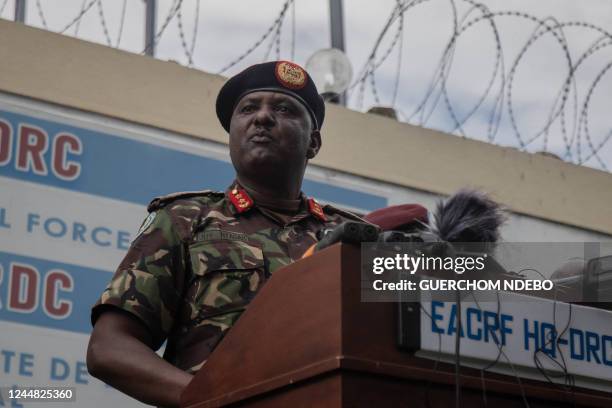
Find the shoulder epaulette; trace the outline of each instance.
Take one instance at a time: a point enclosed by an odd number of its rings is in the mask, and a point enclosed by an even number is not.
[[[369,222],[358,216],[348,211],[343,210],[328,204],[327,204],[323,206],[323,208],[324,212],[332,214],[338,214],[348,219],[361,222],[368,223],[369,225]]]
[[[167,195],[161,196],[155,198],[148,204],[147,209],[150,212],[154,211],[165,206],[169,203],[178,199],[192,198],[193,197],[211,195],[219,195],[223,196],[225,193],[211,190],[203,190],[201,191],[194,191],[180,192],[172,193]]]

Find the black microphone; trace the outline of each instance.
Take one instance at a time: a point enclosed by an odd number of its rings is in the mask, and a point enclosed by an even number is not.
[[[475,242],[488,243],[496,243],[500,238],[500,228],[506,220],[504,209],[483,192],[475,190],[463,189],[451,196],[448,200],[439,202],[434,213],[432,225],[428,227],[429,231],[438,236],[441,241],[471,243]]]
[[[323,230],[321,240],[315,245],[315,251],[318,251],[339,242],[355,244],[363,242],[373,242],[377,241],[380,230],[377,226],[363,222],[351,221],[347,221],[331,229]]]

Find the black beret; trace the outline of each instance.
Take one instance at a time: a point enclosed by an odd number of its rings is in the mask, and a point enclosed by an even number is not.
[[[284,93],[295,98],[306,107],[310,114],[316,129],[321,129],[325,113],[325,106],[322,98],[319,94],[314,82],[305,70],[297,64],[287,61],[274,61],[254,65],[247,68],[227,81],[220,90],[216,102],[216,112],[220,122],[224,129],[229,132],[231,118],[235,107],[241,98],[249,93],[259,91],[268,91]]]

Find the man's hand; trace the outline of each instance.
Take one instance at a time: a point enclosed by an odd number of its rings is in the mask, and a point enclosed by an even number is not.
[[[87,353],[87,364],[89,372],[94,376],[117,389],[147,404],[169,407],[178,407],[181,393],[191,380],[193,376],[173,366],[158,356],[151,348],[152,341],[150,333],[140,321],[124,312],[118,310],[103,312],[95,324],[90,340]]]

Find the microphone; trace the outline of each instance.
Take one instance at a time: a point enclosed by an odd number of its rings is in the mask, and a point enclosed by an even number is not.
[[[377,241],[381,230],[378,226],[366,222],[350,221],[346,221],[333,228],[323,229],[317,233],[318,242],[309,247],[302,256],[302,259],[310,256],[316,252],[326,248],[338,242],[356,244],[363,242],[373,242]]]
[[[428,230],[437,236],[441,241],[452,242],[462,242],[469,243],[473,242],[490,243],[496,243],[500,238],[500,228],[506,220],[505,210],[482,191],[468,189],[463,189],[452,195],[448,200],[439,202],[434,213],[432,225],[428,225]]]
[[[366,215],[368,221],[382,221],[379,225],[388,227],[379,236],[379,242],[386,243],[403,243],[422,252],[424,251],[431,256],[453,256],[492,252],[495,243],[501,239],[500,229],[506,220],[505,210],[485,193],[477,190],[469,189],[461,189],[446,200],[438,202],[435,211],[427,218],[426,214],[419,218],[431,221],[427,223],[417,219],[421,229],[406,228],[407,225],[414,225],[414,215],[405,209],[421,207],[413,204],[385,208]],[[506,271],[492,256],[486,260],[488,276],[507,275]],[[370,217],[373,213],[377,217]]]
[[[439,202],[431,217],[429,217],[425,208],[417,204],[406,204],[388,207],[374,211],[363,218],[380,226],[384,232],[380,234],[379,241],[386,242],[430,243],[436,241],[454,243],[484,243],[488,244],[495,243],[500,240],[500,228],[506,220],[504,209],[487,195],[481,191],[468,189],[462,189],[444,201]]]
[[[347,221],[335,227],[335,228],[322,231],[322,238],[316,245],[315,250],[318,251],[338,242],[357,244],[363,242],[373,242],[377,241],[380,232],[380,228],[374,225],[365,222]]]
[[[320,241],[307,250],[303,257],[306,257],[337,242],[351,243],[372,242],[443,243],[484,243],[484,248],[488,248],[489,244],[496,243],[500,238],[500,228],[506,220],[505,212],[502,207],[482,191],[463,188],[446,200],[438,203],[430,223],[426,208],[416,204],[406,204],[387,207],[371,212],[363,218],[369,222],[347,221],[333,228],[320,231]]]

